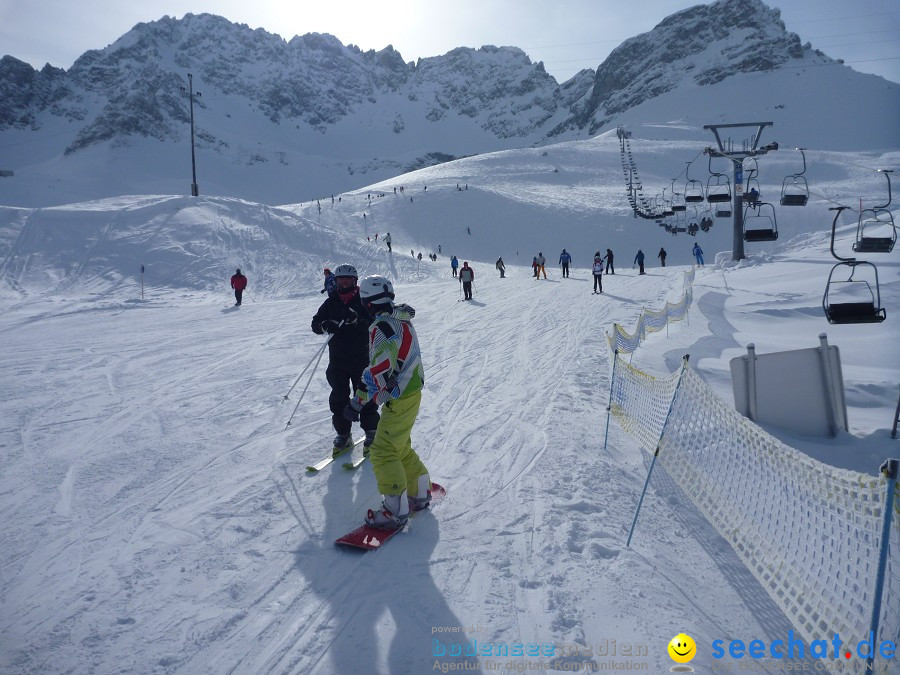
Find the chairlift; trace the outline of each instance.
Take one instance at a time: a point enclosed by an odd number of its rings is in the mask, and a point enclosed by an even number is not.
[[[676,212],[682,212],[686,210],[686,201],[685,196],[680,193],[673,193],[672,198],[672,210]]]
[[[774,204],[763,202],[757,202],[755,206],[748,205],[744,212],[744,242],[761,242],[777,240],[778,236],[777,225]]]
[[[715,216],[719,218],[727,218],[732,216],[732,212],[730,203],[723,203],[717,207],[715,212]]]
[[[841,258],[834,252],[834,244],[836,224],[841,211],[847,207],[837,207],[829,209],[837,212],[832,223],[831,250],[832,256],[839,261],[830,272],[822,302],[824,314],[829,323],[836,324],[881,323],[886,319],[886,309],[881,306],[877,267],[870,262],[858,260],[854,258]],[[865,279],[854,279],[855,274],[861,270],[871,271],[870,279],[874,280],[874,287]],[[835,279],[835,274],[839,268],[849,268],[850,272],[847,279]]]
[[[758,167],[758,163],[755,157],[745,158],[744,161],[749,163],[746,169],[746,179],[744,189],[743,202],[752,206],[761,201],[762,197],[761,187],[757,177],[759,172]]]
[[[713,171],[711,166],[712,156],[709,157],[709,168],[710,176],[707,181],[706,192],[706,200],[710,203],[723,203],[732,201],[731,192],[731,183],[726,174]]]
[[[781,206],[804,206],[808,203],[809,193],[808,183],[804,175],[806,168],[806,163],[804,149],[797,148],[801,153],[803,160],[803,170],[796,174],[789,175],[784,179],[783,184],[780,202]]]
[[[694,162],[687,162],[687,166],[685,170],[686,182],[684,192],[684,201],[687,203],[695,203],[702,202],[705,200],[703,184],[700,180],[690,179],[689,174],[690,165]]]
[[[891,211],[887,208],[892,201],[890,177],[891,170],[879,170],[886,175],[888,183],[888,200],[885,204],[860,211],[856,242],[851,246],[856,253],[888,253],[892,251],[897,239],[897,231]]]

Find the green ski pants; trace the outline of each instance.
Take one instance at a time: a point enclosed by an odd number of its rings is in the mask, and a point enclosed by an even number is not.
[[[384,495],[400,495],[404,490],[408,490],[408,496],[417,497],[418,477],[429,472],[411,446],[411,434],[421,402],[421,391],[416,391],[410,395],[387,402],[382,408],[375,438],[369,454],[379,491]]]

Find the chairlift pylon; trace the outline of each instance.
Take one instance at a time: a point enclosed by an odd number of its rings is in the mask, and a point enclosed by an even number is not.
[[[830,271],[822,301],[823,310],[829,323],[836,324],[881,323],[886,319],[886,309],[880,306],[880,291],[877,268],[873,263],[852,258],[842,258],[835,253],[834,246],[836,223],[844,206],[829,208],[836,212],[832,225],[831,248],[832,256],[839,261]],[[874,280],[874,290],[869,282],[864,279],[853,279],[858,270],[871,269]],[[846,280],[833,278],[838,269],[848,267],[851,272]],[[835,299],[835,291],[839,297]]]

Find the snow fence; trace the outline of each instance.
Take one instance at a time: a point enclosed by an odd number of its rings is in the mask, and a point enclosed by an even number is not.
[[[615,353],[608,411],[663,466],[678,486],[715,527],[807,641],[827,639],[839,633],[844,644],[855,645],[869,637],[874,612],[878,617],[876,644],[886,639],[900,644],[900,492],[895,483],[884,475],[868,475],[825,465],[779,441],[717,397],[710,387],[688,367],[687,358],[679,371],[663,378],[644,373],[622,359]],[[887,518],[885,512],[888,490],[895,499]],[[883,565],[883,592],[878,592],[879,563]]]

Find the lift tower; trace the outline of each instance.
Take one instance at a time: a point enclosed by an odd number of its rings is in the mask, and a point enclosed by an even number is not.
[[[778,142],[773,142],[759,148],[759,142],[763,129],[768,126],[773,126],[773,122],[750,122],[746,123],[705,125],[703,129],[712,131],[717,143],[717,148],[707,147],[703,152],[713,157],[722,157],[732,161],[734,174],[733,183],[733,244],[732,259],[736,261],[744,258],[743,205],[743,159],[750,157],[756,157],[778,149]],[[737,128],[757,129],[752,137],[744,140],[740,150],[735,150],[732,146],[730,137],[723,140],[719,133],[719,129],[735,129]]]

